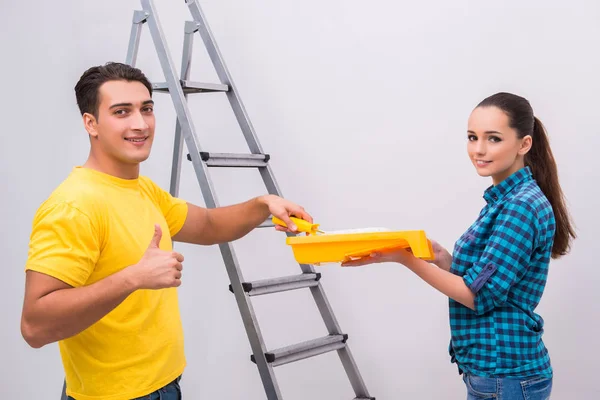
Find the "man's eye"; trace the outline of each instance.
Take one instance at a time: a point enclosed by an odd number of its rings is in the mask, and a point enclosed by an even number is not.
[[[153,111],[153,107],[147,107],[142,110],[145,112],[152,113]]]
[[[119,109],[121,110],[117,110],[113,113],[116,115],[124,115],[127,111],[123,109]]]

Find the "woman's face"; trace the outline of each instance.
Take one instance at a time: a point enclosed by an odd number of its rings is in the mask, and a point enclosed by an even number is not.
[[[479,175],[486,177],[492,177],[495,186],[518,170],[524,167],[524,157],[531,146],[531,135],[520,139],[515,130],[510,127],[508,117],[500,108],[493,107],[478,107],[472,112],[468,121],[468,141],[467,148],[468,154]]]

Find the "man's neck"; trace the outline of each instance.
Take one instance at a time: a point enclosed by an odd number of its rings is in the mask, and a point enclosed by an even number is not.
[[[122,179],[137,179],[139,176],[139,164],[132,164],[128,165],[116,162],[114,160],[110,160],[105,157],[99,157],[91,152],[87,160],[82,167],[91,169]]]

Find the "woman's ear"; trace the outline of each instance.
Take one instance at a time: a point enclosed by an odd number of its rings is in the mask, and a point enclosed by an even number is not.
[[[531,135],[527,135],[521,139],[521,145],[518,154],[523,156],[528,153],[531,149],[532,145],[532,137]]]

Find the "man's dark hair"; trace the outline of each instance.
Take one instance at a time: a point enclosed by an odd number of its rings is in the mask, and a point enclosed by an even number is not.
[[[81,114],[88,113],[92,114],[98,120],[99,94],[99,88],[103,83],[114,80],[137,81],[143,84],[148,90],[152,97],[152,88],[151,84],[141,70],[126,64],[114,62],[109,62],[104,65],[91,67],[83,73],[75,87],[76,98]]]

